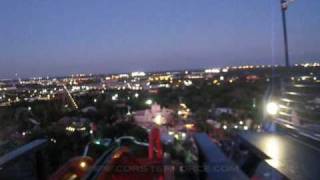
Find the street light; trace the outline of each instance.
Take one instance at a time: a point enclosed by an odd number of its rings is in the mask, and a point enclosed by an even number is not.
[[[276,115],[278,113],[279,109],[279,105],[277,103],[273,102],[269,102],[266,107],[266,110],[268,114],[272,115]]]
[[[112,96],[112,101],[116,101],[118,98],[118,94],[116,94]]]
[[[144,102],[148,105],[151,105],[152,104],[152,100],[150,99],[149,99]]]
[[[295,0],[280,0],[281,5],[282,17],[283,29],[284,41],[285,57],[285,63],[286,67],[289,67],[290,65],[289,60],[288,43],[287,35],[286,18],[286,12],[288,8],[289,4],[290,3],[294,1]]]
[[[82,161],[81,163],[80,161],[80,167],[82,168],[86,168],[87,165],[86,162]]]

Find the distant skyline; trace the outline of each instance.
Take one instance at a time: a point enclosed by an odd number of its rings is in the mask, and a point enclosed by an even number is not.
[[[47,76],[59,76],[78,73],[110,73],[140,71],[157,71],[181,69],[196,69],[209,67],[246,64],[284,64],[282,28],[280,6],[280,0],[229,0],[223,1],[217,0],[68,0],[0,0],[0,78],[13,78],[17,72],[20,77]],[[290,58],[291,64],[311,61],[320,60],[320,2],[316,0],[295,0],[288,9],[287,18]]]

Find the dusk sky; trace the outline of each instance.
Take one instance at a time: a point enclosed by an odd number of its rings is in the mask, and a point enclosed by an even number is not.
[[[281,17],[279,0],[0,0],[0,78],[12,78],[16,72],[20,77],[64,75],[74,73],[106,73],[136,71],[168,70],[194,68],[201,68],[230,65],[249,64],[283,64],[283,43]],[[288,8],[287,20],[291,63],[320,60],[320,0],[297,0]]]

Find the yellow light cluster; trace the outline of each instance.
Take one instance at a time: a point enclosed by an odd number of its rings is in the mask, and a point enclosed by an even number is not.
[[[66,126],[66,131],[74,132],[75,130],[75,128],[70,126],[68,126],[67,128]]]
[[[308,67],[319,67],[320,65],[320,63],[304,63],[306,64],[301,64],[301,66]]]
[[[205,73],[220,73],[220,68],[213,68],[211,69],[205,69]]]
[[[168,75],[160,75],[158,76],[150,77],[149,80],[152,81],[172,81],[172,77]]]

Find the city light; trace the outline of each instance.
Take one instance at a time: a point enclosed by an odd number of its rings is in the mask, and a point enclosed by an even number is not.
[[[149,99],[145,101],[145,104],[150,105],[153,103],[151,99]]]
[[[76,130],[74,127],[69,126],[65,128],[66,131],[73,132]]]
[[[185,86],[188,86],[192,85],[192,81],[190,80],[185,80],[184,83]]]
[[[140,97],[139,96],[138,92],[137,94],[136,92],[134,96],[136,97],[134,98],[136,98]]]
[[[223,67],[222,72],[228,72],[229,69],[228,68],[224,68]]]
[[[111,97],[113,101],[116,101],[118,98],[118,94],[116,94]]]
[[[181,135],[183,140],[184,139],[186,138],[186,133],[182,132]]]
[[[85,131],[86,129],[86,127],[82,127],[77,129],[77,130],[81,131]]]
[[[217,80],[213,80],[213,84],[218,84],[220,82]]]
[[[206,73],[220,73],[220,68],[214,68],[210,69],[206,69],[205,72]]]
[[[54,143],[56,143],[56,139],[52,138],[49,140]]]
[[[82,161],[81,163],[80,161],[80,167],[82,168],[86,168],[87,165],[86,162]]]
[[[272,115],[276,115],[277,114],[279,109],[279,105],[277,103],[273,102],[269,102],[266,107],[266,110],[268,114]]]
[[[130,76],[127,74],[120,74],[119,77],[122,78],[128,78]]]
[[[144,72],[132,72],[131,75],[133,77],[142,77],[146,75],[146,73]]]
[[[194,126],[194,124],[185,124],[185,127],[188,129],[192,129]]]
[[[154,118],[154,122],[158,125],[160,125],[164,123],[164,118],[159,114]]]
[[[177,139],[179,139],[179,135],[177,134],[174,135],[175,139],[179,140]]]
[[[227,129],[227,125],[223,125],[223,129],[226,130]]]
[[[180,103],[180,106],[184,107],[182,108],[187,108],[186,104],[184,103]]]

